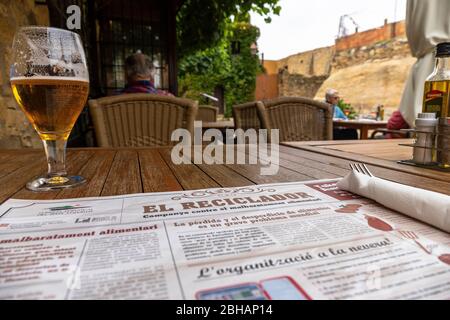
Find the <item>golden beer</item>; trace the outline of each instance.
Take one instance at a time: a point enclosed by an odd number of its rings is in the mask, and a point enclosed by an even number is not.
[[[89,89],[89,82],[83,79],[64,77],[19,77],[11,79],[12,90],[16,100],[27,117],[39,134],[42,140],[54,140],[67,139],[73,127],[87,100]]]
[[[15,99],[26,116],[40,136],[45,151],[48,169],[46,173],[34,178],[26,184],[27,189],[34,191],[45,191],[56,190],[78,186],[86,182],[86,179],[79,175],[68,175],[66,168],[66,154],[67,140],[73,127],[87,100],[89,88],[89,76],[83,46],[79,35],[67,30],[37,26],[26,26],[18,29],[14,37],[12,48],[12,63],[10,67],[10,81]]]

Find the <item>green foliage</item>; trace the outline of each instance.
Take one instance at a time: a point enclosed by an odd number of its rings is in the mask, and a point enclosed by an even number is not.
[[[206,103],[200,95],[202,93],[213,94],[215,86],[223,86],[225,93],[225,117],[231,116],[231,106],[236,104],[254,100],[254,93],[256,82],[256,74],[261,71],[258,56],[251,52],[251,45],[256,43],[256,41],[259,36],[259,29],[245,21],[232,21],[228,19],[225,25],[223,38],[214,46],[183,57],[179,62],[179,74],[178,79],[180,95],[192,99],[199,100],[200,104]],[[232,53],[232,43],[240,43],[240,51],[237,55]],[[240,16],[239,19],[246,19]]]
[[[343,99],[340,99],[338,103],[338,105],[340,108],[348,118],[349,119],[356,119],[358,115],[358,114],[353,107],[349,103],[345,103]]]
[[[181,57],[218,45],[227,34],[229,18],[233,16],[241,20],[245,17],[249,22],[248,15],[249,11],[253,11],[265,17],[266,23],[271,21],[270,15],[274,14],[278,15],[281,9],[277,4],[279,0],[184,0],[177,14],[177,30],[178,52]]]

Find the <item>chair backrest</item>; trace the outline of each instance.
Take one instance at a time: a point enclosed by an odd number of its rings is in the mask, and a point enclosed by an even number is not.
[[[199,105],[198,108],[198,112],[196,118],[196,120],[207,122],[214,122],[217,120],[217,116],[219,109],[219,108],[213,106],[207,105]]]
[[[232,111],[234,120],[235,129],[241,129],[245,130],[250,129],[255,129],[257,130],[261,128],[261,124],[258,115],[257,106],[257,102],[256,101],[252,102],[248,102],[243,104],[236,105],[232,107]]]
[[[282,97],[257,103],[258,112],[263,128],[268,129],[279,129],[279,137],[280,141],[301,141],[324,140],[332,140],[333,134],[332,111],[332,107],[329,103],[319,102],[308,98],[298,97]]]
[[[129,147],[152,146],[164,146],[172,145],[176,143],[171,141],[171,135],[172,131],[178,128],[183,128],[188,130],[193,136],[193,128],[198,106],[196,101],[168,96],[157,95],[144,93],[135,93],[101,98],[89,101],[89,105],[96,133],[97,143],[100,147]]]

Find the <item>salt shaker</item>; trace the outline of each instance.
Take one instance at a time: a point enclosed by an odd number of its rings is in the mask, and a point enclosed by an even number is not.
[[[417,164],[421,164],[425,165],[433,163],[433,153],[435,144],[435,139],[436,127],[438,120],[435,113],[419,113],[417,119],[415,120],[416,132],[416,141],[414,145],[413,154],[413,162]]]

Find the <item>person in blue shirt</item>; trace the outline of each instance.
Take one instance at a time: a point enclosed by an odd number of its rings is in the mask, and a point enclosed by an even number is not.
[[[325,96],[325,101],[333,106],[333,119],[349,120],[348,118],[341,109],[338,105],[340,97],[338,91],[334,89],[327,89]],[[333,140],[349,140],[358,139],[358,134],[356,129],[347,128],[339,127],[333,127]]]
[[[335,105],[334,108],[334,113],[333,118],[338,119],[348,120],[348,118],[340,108],[339,106]]]

